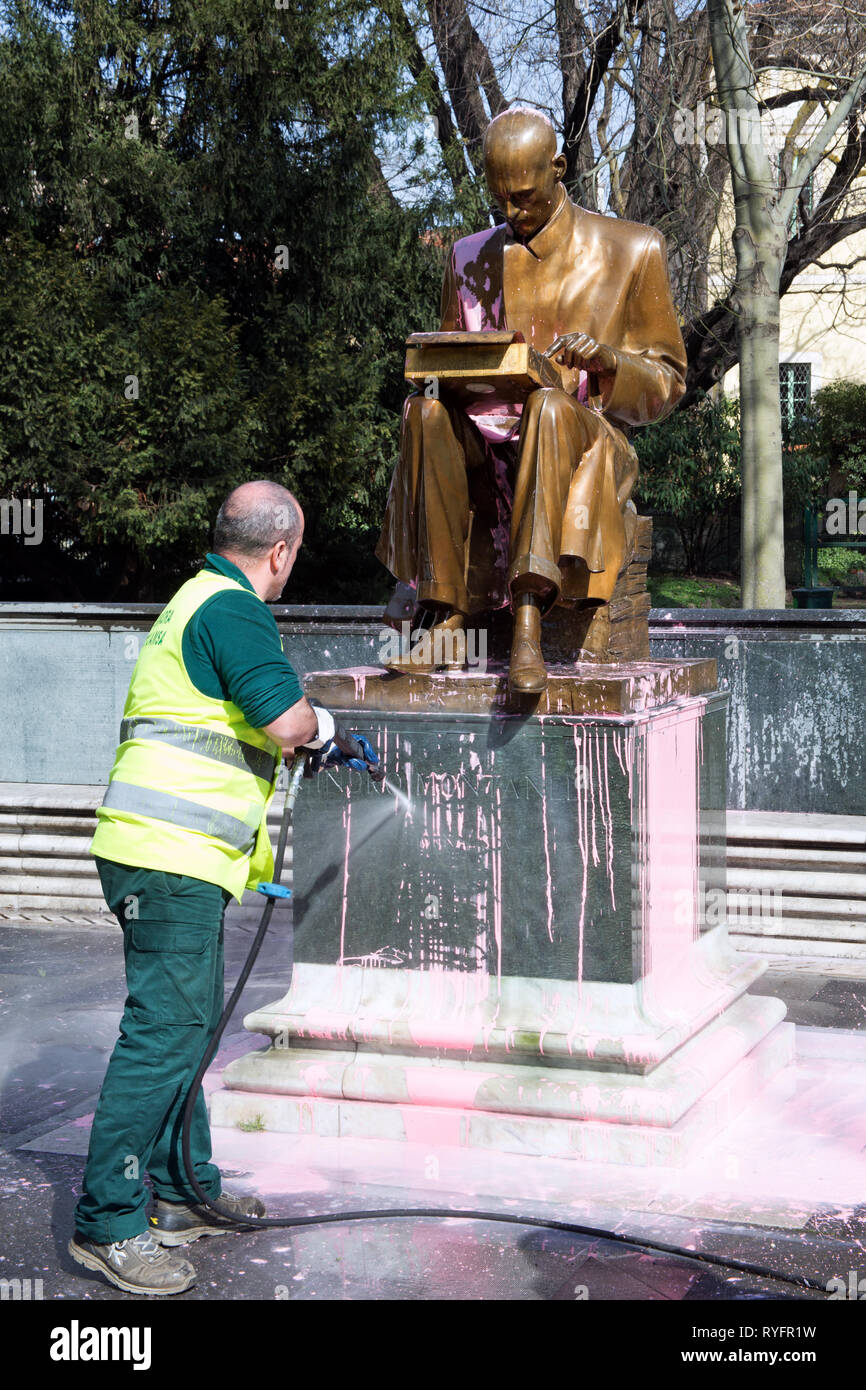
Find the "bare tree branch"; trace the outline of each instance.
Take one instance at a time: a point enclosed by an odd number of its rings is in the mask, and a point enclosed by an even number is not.
[[[469,172],[463,150],[458,139],[448,104],[442,91],[435,71],[426,59],[416,34],[406,15],[400,0],[391,0],[387,7],[386,12],[394,30],[406,48],[409,70],[425,97],[436,127],[436,136],[442,152],[443,161],[454,191],[458,191]]]
[[[578,85],[570,108],[566,113],[563,140],[563,146],[567,161],[566,182],[572,182],[576,177],[582,137],[588,127],[589,117],[605,73],[622,41],[626,24],[632,22],[648,0],[620,0],[611,19],[592,43],[589,60],[582,78]]]
[[[823,102],[827,100],[837,98],[842,89],[829,84],[825,86],[815,87],[803,87],[789,91],[780,92],[763,98],[759,96],[758,101],[759,109],[767,111],[779,109],[799,102],[810,101]]]
[[[489,117],[484,107],[483,92],[492,115],[498,115],[508,104],[503,95],[487,49],[471,22],[464,0],[428,0],[428,12],[435,43],[458,126],[464,141],[467,155],[477,175],[484,173],[481,144]]]
[[[828,145],[837,131],[859,104],[866,93],[866,69],[864,69],[858,79],[854,81],[845,96],[841,99],[814,136],[807,150],[800,156],[790,184],[779,200],[779,210],[782,217],[787,220],[793,211],[803,185],[824,156]]]

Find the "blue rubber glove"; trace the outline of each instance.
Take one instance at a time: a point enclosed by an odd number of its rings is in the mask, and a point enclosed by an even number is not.
[[[310,754],[309,769],[314,773],[325,767],[348,766],[359,771],[368,771],[379,766],[379,758],[372,746],[364,736],[351,733],[336,724],[332,714],[315,700],[311,700],[319,726],[319,738],[302,747]]]
[[[320,767],[347,766],[359,771],[368,771],[370,766],[378,766],[379,758],[369,741],[362,735],[349,733],[337,727],[334,739],[319,752],[313,752],[314,771]],[[353,745],[358,745],[357,750],[361,756],[353,756],[356,750]]]

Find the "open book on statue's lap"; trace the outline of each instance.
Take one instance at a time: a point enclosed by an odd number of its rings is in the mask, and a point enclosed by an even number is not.
[[[460,403],[488,439],[501,440],[514,437],[525,401],[530,393],[539,387],[562,387],[562,378],[557,366],[527,343],[520,331],[493,330],[420,333],[411,334],[406,341],[405,379],[427,395],[441,396]]]

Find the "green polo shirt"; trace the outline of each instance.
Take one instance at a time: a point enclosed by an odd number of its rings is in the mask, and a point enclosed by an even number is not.
[[[185,628],[182,640],[182,656],[190,680],[201,693],[211,698],[231,701],[239,707],[250,725],[259,729],[272,722],[304,696],[297,673],[286,659],[276,621],[269,607],[259,599],[249,579],[236,565],[219,555],[208,553],[203,569],[236,580],[244,589],[221,590],[200,606]]]

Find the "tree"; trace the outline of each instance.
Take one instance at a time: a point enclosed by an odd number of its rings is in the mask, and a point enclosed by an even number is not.
[[[52,4],[6,5],[0,48],[0,189],[0,239],[4,270],[0,299],[0,495],[43,497],[51,523],[39,548],[3,536],[0,563],[4,596],[77,597],[165,598],[208,548],[208,523],[228,488],[250,477],[270,476],[296,490],[307,515],[307,542],[292,585],[295,598],[360,600],[387,588],[385,572],[372,555],[399,431],[404,337],[435,314],[442,255],[427,209],[400,207],[384,179],[377,150],[384,132],[402,139],[417,109],[402,50],[368,5],[351,0],[302,0],[292,7],[238,6],[219,0],[177,0],[140,7],[121,0],[83,0],[63,13]]]
[[[854,114],[866,89],[866,69],[835,77],[840,94],[792,171],[787,187],[780,187],[761,130],[758,105],[758,79],[750,51],[744,11],[734,0],[708,0],[714,63],[722,107],[726,113],[727,144],[736,213],[734,238],[737,272],[730,308],[738,314],[743,488],[741,538],[741,601],[745,608],[784,608],[785,598],[782,446],[779,386],[779,299],[788,246],[787,227],[808,178],[812,175],[840,127],[853,120],[854,143],[865,143]],[[853,14],[846,8],[831,5],[804,46],[821,49],[829,32],[833,53],[840,56],[835,24],[843,33]],[[862,16],[856,16],[860,31],[862,41]]]
[[[223,0],[79,1],[70,6],[7,0],[0,37],[0,240],[8,284],[45,306],[37,276],[65,291],[67,358],[59,368],[58,319],[49,306],[28,318],[33,355],[26,400],[12,350],[25,305],[0,322],[0,412],[13,432],[0,459],[0,489],[49,479],[61,567],[74,555],[82,584],[110,582],[142,595],[164,593],[174,569],[207,543],[204,519],[227,484],[265,471],[299,490],[310,522],[298,573],[311,597],[368,597],[386,582],[371,552],[398,438],[405,331],[435,325],[443,250],[451,239],[490,223],[480,148],[487,122],[507,103],[521,98],[548,110],[562,137],[571,194],[589,208],[651,223],[665,233],[688,357],[688,406],[739,362],[746,272],[732,266],[723,224],[730,201],[774,241],[766,272],[783,296],[796,277],[866,226],[866,133],[861,75],[866,67],[866,37],[857,7],[770,0],[726,11],[746,33],[744,113],[787,123],[778,167],[760,168],[737,154],[740,195],[731,185],[718,104],[722,92],[712,62],[712,40],[707,0],[456,0],[293,0],[292,6],[240,6]],[[779,463],[774,442],[768,453],[747,452],[749,506],[770,514],[766,541],[749,513],[749,563],[772,571],[772,589],[743,601],[779,600]],[[166,514],[166,530],[144,542],[139,510],[159,494],[173,460],[159,455],[160,413],[169,400],[176,419],[161,443],[181,452],[196,501]],[[169,354],[174,393],[128,401],[122,394],[144,336]],[[223,365],[207,378],[209,420],[232,419],[234,428],[201,427],[204,391],[195,367],[203,350]],[[132,489],[118,487],[122,442],[137,471]],[[65,438],[58,398],[77,421],[83,444]],[[797,132],[809,134],[808,159],[795,165]]]

